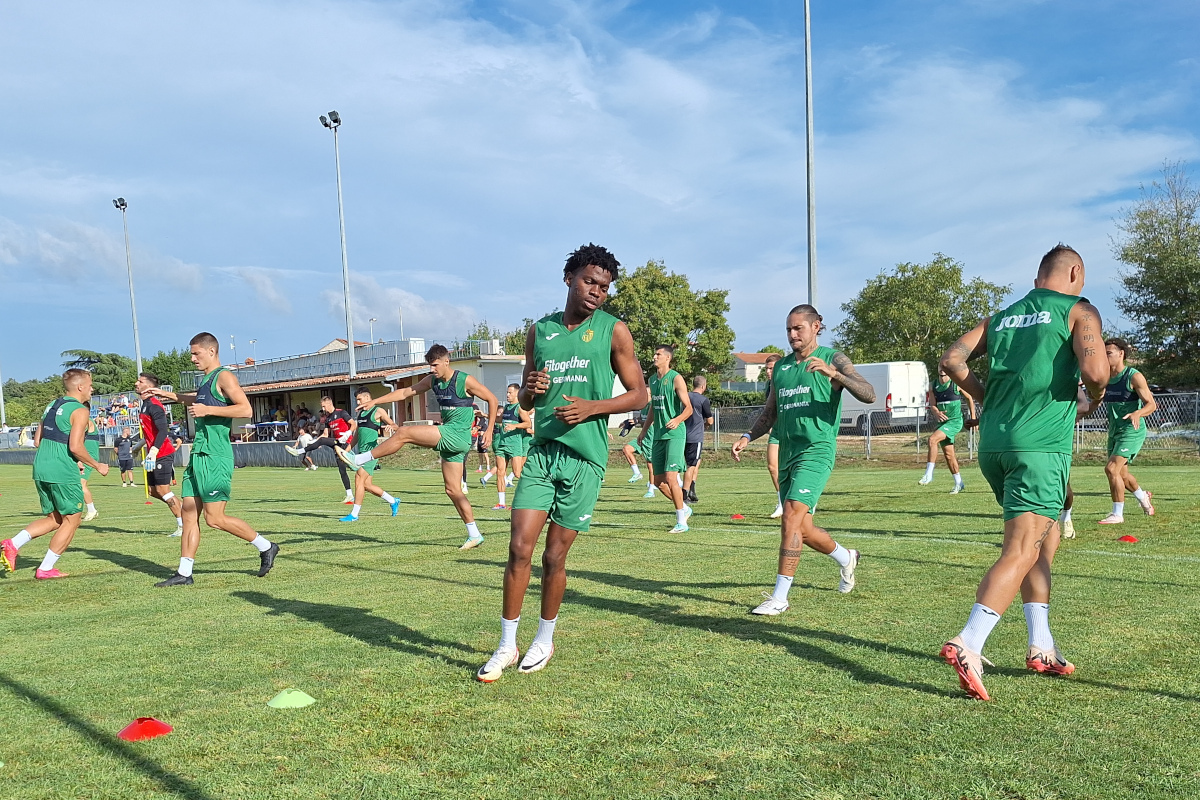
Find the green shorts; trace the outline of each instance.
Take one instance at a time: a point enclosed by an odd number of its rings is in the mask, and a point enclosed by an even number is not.
[[[369,452],[380,443],[378,440],[372,442],[356,443],[354,451],[358,454]],[[358,466],[358,469],[367,471],[368,474],[373,474],[379,459],[373,459]]]
[[[653,474],[656,476],[665,474],[669,472],[682,472],[686,471],[685,454],[686,439],[682,436],[672,438],[654,440],[650,459]]]
[[[70,483],[51,483],[39,481],[35,481],[35,485],[41,506],[42,513],[49,514],[56,512],[64,516],[81,513],[84,507],[84,497],[81,483],[77,481]]]
[[[781,453],[779,468],[779,496],[781,501],[791,500],[807,505],[810,511],[815,511],[819,500],[830,477],[835,463],[835,446],[810,446],[793,453]]]
[[[531,437],[518,433],[513,433],[495,437],[493,443],[493,450],[496,456],[507,459],[527,457]]]
[[[955,418],[951,418],[942,423],[936,430],[943,433],[947,437],[939,443],[942,448],[954,445],[955,438],[962,430],[964,422],[962,416]]]
[[[232,459],[192,453],[183,475],[181,497],[191,497],[203,502],[228,502],[231,498],[231,493],[234,464]]]
[[[472,438],[470,428],[462,428],[444,425],[439,426],[440,438],[434,450],[439,453],[443,461],[455,463],[465,462],[465,458],[472,446]]]
[[[645,461],[650,462],[652,457],[653,447],[654,441],[647,437],[639,441],[635,439],[631,444],[635,452],[642,457]]]
[[[983,452],[978,454],[978,462],[981,472],[991,487],[998,503],[1002,506],[1005,521],[1028,512],[1056,520],[1064,508],[1071,463],[1070,454],[1021,451]]]
[[[605,473],[605,468],[584,459],[573,450],[560,442],[552,441],[531,446],[512,504],[512,508],[548,512],[551,521],[566,529],[582,532],[588,531]]]
[[[1143,445],[1146,437],[1145,424],[1142,420],[1141,430],[1135,431],[1130,428],[1121,431],[1115,434],[1110,432],[1108,438],[1108,457],[1118,456],[1126,458],[1129,463],[1135,459]]]
[[[85,448],[95,461],[100,462],[99,444],[95,440],[85,441]],[[95,469],[85,465],[82,474],[82,480],[89,480]]]

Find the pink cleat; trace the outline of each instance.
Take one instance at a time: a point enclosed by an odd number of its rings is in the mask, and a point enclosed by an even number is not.
[[[1154,507],[1150,501],[1152,496],[1152,492],[1146,491],[1147,501],[1142,507],[1144,514],[1148,516],[1155,516],[1155,511]]]
[[[509,506],[501,504],[497,504],[492,507],[492,510],[507,510]]]
[[[49,570],[37,569],[35,573],[35,579],[40,580],[46,580],[64,578],[70,574],[61,572],[57,568],[53,568]]]
[[[0,543],[0,563],[8,573],[15,572],[17,562],[18,550],[9,538]]]
[[[1118,515],[1111,513],[1097,523],[1099,524],[1104,525],[1119,524],[1124,524],[1124,519],[1123,515]]]

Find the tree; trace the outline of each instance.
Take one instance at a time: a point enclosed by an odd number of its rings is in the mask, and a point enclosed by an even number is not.
[[[181,374],[185,372],[192,372],[197,369],[191,361],[189,352],[173,349],[169,351],[160,351],[149,359],[143,362],[143,370],[158,377],[162,385],[170,385],[178,389],[181,383]],[[182,420],[184,413],[184,407],[179,404],[172,404],[169,408],[174,420]]]
[[[41,380],[31,380],[18,382],[14,379],[10,379],[4,383],[4,393],[6,404],[6,415],[8,424],[15,426],[35,425],[39,421],[46,406],[65,392],[61,376],[53,375]]]
[[[93,350],[66,350],[60,354],[66,359],[62,365],[68,369],[76,368],[89,370],[92,374],[94,393],[99,394],[108,394],[131,390],[137,378],[136,365],[133,360],[123,355],[112,353],[100,353]]]
[[[615,293],[607,302],[607,310],[624,321],[632,333],[637,358],[642,365],[649,369],[655,347],[660,344],[671,344],[677,346],[674,368],[687,379],[698,374],[719,374],[730,364],[734,333],[726,321],[725,315],[728,311],[727,290],[692,291],[686,276],[668,272],[662,262],[651,260],[632,272],[621,269]]]
[[[781,348],[775,345],[768,344],[758,350],[757,353],[770,353],[782,355],[786,355],[785,351]]]
[[[1179,387],[1200,387],[1200,189],[1190,184],[1185,165],[1177,163],[1164,165],[1162,182],[1154,181],[1150,187],[1141,186],[1141,198],[1116,223],[1121,234],[1113,240],[1114,257],[1130,268],[1120,274],[1123,291],[1115,300],[1120,311],[1138,326],[1133,343],[1141,351],[1142,363],[1153,376],[1155,383]]]
[[[899,263],[892,272],[884,271],[868,282],[855,298],[840,307],[847,317],[836,329],[835,345],[856,363],[911,360],[925,362],[933,375],[943,353],[959,336],[1002,307],[1002,302],[1011,290],[1011,285],[998,285],[976,278],[964,283],[962,263],[937,252],[928,264]]]

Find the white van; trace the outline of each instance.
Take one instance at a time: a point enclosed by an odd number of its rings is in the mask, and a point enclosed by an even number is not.
[[[926,395],[930,385],[928,369],[924,363],[919,361],[896,361],[880,363],[855,364],[857,371],[872,384],[876,393],[876,401],[872,404],[865,404],[855,398],[847,391],[842,392],[841,427],[859,435],[866,434],[869,413],[872,427],[916,425],[919,419],[924,420]]]

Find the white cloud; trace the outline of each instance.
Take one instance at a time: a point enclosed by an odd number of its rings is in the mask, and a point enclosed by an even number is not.
[[[477,318],[476,313],[471,307],[426,298],[407,290],[382,285],[373,277],[351,271],[351,306],[356,341],[366,341],[370,318],[376,318],[375,329],[376,338],[399,338],[401,308],[403,315],[405,336],[424,338],[431,343],[436,340],[446,342],[458,337],[463,337]],[[327,288],[321,293],[328,313],[336,319],[343,320],[345,314],[343,292]]]

